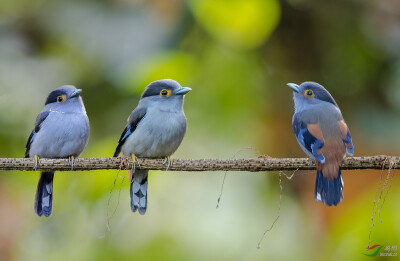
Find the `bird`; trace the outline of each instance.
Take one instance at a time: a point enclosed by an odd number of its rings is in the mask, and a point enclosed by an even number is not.
[[[354,156],[354,148],[350,131],[344,120],[340,110],[336,102],[330,93],[321,85],[315,82],[305,82],[299,85],[292,83],[287,84],[294,91],[293,100],[294,98],[295,111],[292,120],[293,131],[301,148],[316,165],[317,173],[314,196],[316,202],[321,202],[327,206],[337,206],[343,199],[343,178],[341,172],[341,163],[346,154]]]
[[[80,95],[82,90],[70,85],[64,85],[50,92],[47,98],[43,109],[36,118],[35,126],[32,131],[28,139],[26,146],[25,158],[34,158],[35,164],[35,170],[40,164],[40,158],[68,158],[72,169],[74,165],[74,160],[82,153],[88,142],[89,134],[89,120],[82,99]],[[48,217],[52,214],[53,194],[53,185],[54,171],[47,171],[41,173],[36,192],[34,208],[37,215]]]
[[[152,82],[146,87],[142,94],[137,106],[132,112],[128,118],[127,123],[118,142],[114,155],[114,157],[118,157],[120,153],[127,157],[132,157],[134,163],[131,171],[130,169],[130,186],[131,208],[132,212],[138,211],[141,215],[145,215],[147,208],[147,202],[148,170],[135,169],[136,164],[140,165],[138,158],[165,158],[164,163],[168,163],[167,170],[170,164],[170,157],[179,147],[185,135],[187,127],[186,117],[183,110],[184,95],[193,89],[186,87],[182,87],[177,81],[169,79],[164,79]]]

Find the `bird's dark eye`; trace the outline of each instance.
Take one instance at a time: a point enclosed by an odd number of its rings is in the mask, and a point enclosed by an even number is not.
[[[162,91],[161,89],[160,96],[166,97],[170,96],[171,91],[167,89],[163,89]]]
[[[314,93],[311,89],[307,89],[304,93],[305,96],[309,98],[313,98],[314,97]]]
[[[57,102],[60,103],[64,102],[66,98],[66,96],[65,95],[61,95],[57,97]]]

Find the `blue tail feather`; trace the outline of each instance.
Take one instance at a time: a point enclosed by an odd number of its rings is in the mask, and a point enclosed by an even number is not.
[[[34,209],[37,215],[40,216],[44,215],[44,216],[48,217],[50,216],[52,212],[53,190],[53,184],[54,172],[42,172],[38,184],[35,198],[35,202]]]
[[[132,175],[131,185],[130,186],[131,205],[131,209],[134,213],[138,210],[141,215],[145,215],[147,208],[147,198],[148,170],[136,170]]]
[[[337,178],[331,180],[324,177],[322,171],[318,171],[317,174],[315,189],[315,201],[320,201],[324,204],[328,206],[337,205],[342,201],[343,197],[343,183],[342,176],[340,168]]]

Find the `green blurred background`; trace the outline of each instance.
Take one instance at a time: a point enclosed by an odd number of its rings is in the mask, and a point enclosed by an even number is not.
[[[276,0],[115,0],[111,1],[87,0],[83,1],[51,0],[0,0],[0,157],[22,157],[29,134],[49,92],[63,84],[72,84],[84,90],[83,96],[91,125],[90,141],[82,157],[99,157],[112,156],[127,117],[136,105],[145,86],[153,80],[171,78],[194,90],[185,97],[185,112],[188,119],[188,129],[185,139],[173,158],[230,158],[241,148],[252,147],[259,151],[244,151],[236,157],[256,157],[259,153],[277,157],[304,157],[291,130],[291,119],[293,111],[292,93],[285,83],[312,80],[322,83],[336,99],[352,132],[356,155],[400,154],[400,5],[398,0],[340,0],[336,1]],[[215,208],[224,172],[205,173],[151,172],[149,180],[149,207],[145,217],[130,212],[127,180],[123,183],[119,205],[110,222],[111,230],[107,231],[107,204],[116,171],[67,172],[55,174],[53,215],[49,218],[38,218],[33,211],[34,196],[39,173],[2,171],[0,177],[0,260],[314,260],[348,260],[369,259],[362,255],[367,244],[373,203],[380,177],[380,171],[344,171],[345,199],[339,206],[329,208],[313,201],[315,172],[298,172],[291,181],[283,180],[283,203],[279,220],[263,241],[260,251],[256,249],[258,240],[276,217],[279,203],[278,173],[228,173],[219,210]],[[371,244],[400,246],[400,180],[396,175],[381,214],[382,224],[376,219]],[[110,212],[117,207],[118,192],[125,173],[120,172],[110,205]]]

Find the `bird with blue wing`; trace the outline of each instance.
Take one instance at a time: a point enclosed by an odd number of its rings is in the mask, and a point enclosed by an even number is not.
[[[191,88],[181,86],[177,81],[167,79],[152,82],[147,86],[142,94],[137,107],[133,110],[128,119],[128,122],[120,138],[113,157],[118,157],[121,152],[125,156],[132,157],[134,163],[134,167],[130,172],[130,186],[131,210],[134,212],[138,211],[141,215],[145,215],[147,208],[147,202],[148,170],[144,170],[136,169],[135,166],[140,164],[138,158],[164,158],[169,167],[170,161],[169,157],[177,150],[185,135],[187,127],[186,118],[183,109],[184,95],[191,91]]]
[[[71,85],[66,85],[53,90],[48,96],[43,109],[36,118],[35,126],[28,139],[26,147],[25,158],[35,158],[35,171],[40,162],[40,158],[68,158],[73,169],[74,159],[82,153],[87,144],[89,136],[89,122],[83,102],[80,95],[83,90],[77,89]],[[38,183],[35,200],[34,209],[37,215],[49,217],[51,215],[53,206],[53,185],[54,171],[52,172],[42,172]]]
[[[340,167],[343,159],[346,154],[354,156],[354,149],[350,131],[342,116],[341,112],[337,104],[331,95],[324,87],[317,83],[313,82],[305,82],[300,85],[289,83],[288,86],[294,90],[294,96],[295,112],[292,119],[293,130],[297,140],[302,150],[316,163],[317,173],[315,188],[315,201],[320,201],[327,206],[338,205],[343,199],[343,187],[344,185]]]

